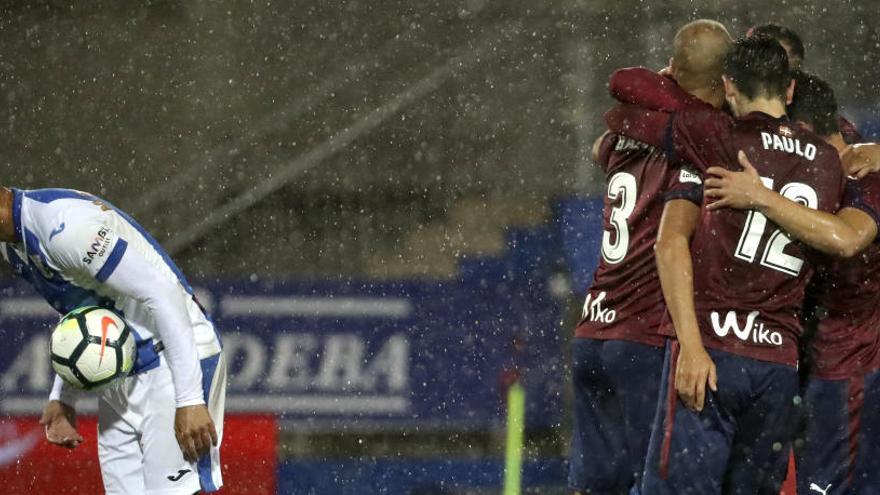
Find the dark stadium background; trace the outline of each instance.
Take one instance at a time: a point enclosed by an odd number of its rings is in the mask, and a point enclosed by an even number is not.
[[[602,129],[600,116],[610,103],[604,84],[613,68],[634,65],[663,68],[676,27],[699,16],[719,19],[737,36],[756,23],[777,22],[795,29],[806,42],[806,68],[831,81],[845,114],[869,137],[880,137],[880,11],[873,2],[664,1],[561,0],[257,1],[0,1],[0,183],[23,188],[66,187],[94,192],[136,216],[171,252],[190,279],[221,307],[227,297],[259,296],[380,299],[409,300],[416,308],[398,323],[376,322],[358,311],[317,321],[259,315],[260,339],[269,343],[280,332],[357,335],[370,357],[380,354],[379,336],[408,334],[409,394],[423,388],[425,409],[375,418],[367,414],[288,412],[270,400],[286,392],[254,387],[236,406],[254,416],[239,418],[241,426],[277,418],[278,435],[238,438],[242,444],[268,443],[269,478],[226,488],[223,493],[257,493],[257,486],[273,486],[280,493],[499,493],[503,464],[505,387],[521,375],[529,396],[524,492],[563,493],[568,430],[567,344],[596,255],[602,177],[589,161],[589,148]],[[11,365],[17,348],[52,322],[43,313],[16,312],[18,297],[32,296],[4,272],[0,332],[8,348],[0,357],[0,373]],[[15,417],[44,396],[3,380],[0,407],[19,399],[19,413],[4,408],[0,444],[12,441],[31,424]],[[34,482],[78,469],[75,460],[10,469]],[[249,325],[247,310],[222,314],[221,330],[232,336]],[[362,392],[342,387],[331,400]]]

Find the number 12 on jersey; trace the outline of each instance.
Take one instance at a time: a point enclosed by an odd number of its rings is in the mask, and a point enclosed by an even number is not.
[[[760,265],[794,276],[799,275],[803,265],[803,260],[782,252],[792,241],[791,236],[779,229],[775,229],[770,236],[760,260]],[[764,234],[767,222],[766,216],[757,211],[749,210],[744,227],[734,254],[736,258],[753,263],[755,259]],[[816,191],[808,185],[803,183],[794,182],[784,185],[779,192],[784,197],[813,209],[818,208],[818,199]],[[773,179],[761,177],[763,184],[771,190],[773,186]]]

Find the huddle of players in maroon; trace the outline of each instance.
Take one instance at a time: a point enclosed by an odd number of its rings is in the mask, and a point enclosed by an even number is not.
[[[594,145],[594,158],[605,169],[607,182],[601,260],[586,298],[573,349],[575,414],[569,486],[584,494],[778,494],[794,448],[799,493],[880,493],[880,422],[873,418],[880,402],[880,253],[875,240],[880,222],[880,175],[871,173],[856,181],[844,165],[876,167],[876,146],[847,147],[860,139],[851,124],[838,117],[833,90],[818,76],[796,71],[804,55],[802,42],[792,31],[773,25],[760,26],[735,42],[720,23],[703,20],[687,24],[676,35],[670,67],[660,74],[641,68],[620,70],[611,77],[611,93],[621,103],[605,115],[609,130]]]

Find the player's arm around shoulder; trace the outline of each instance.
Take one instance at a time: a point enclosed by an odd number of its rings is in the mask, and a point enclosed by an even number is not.
[[[602,117],[611,132],[660,148],[664,146],[666,131],[671,114],[646,109],[632,104],[618,104],[606,112]]]
[[[872,196],[869,201],[863,200],[860,185],[850,180],[840,208],[836,214],[805,206],[794,199],[786,197],[766,187],[746,155],[740,150],[738,159],[744,170],[738,173],[721,167],[712,167],[707,171],[710,176],[705,180],[705,195],[714,201],[707,206],[711,211],[722,208],[753,209],[759,211],[794,237],[813,248],[830,255],[846,258],[856,255],[873,242],[877,234],[877,222],[872,212],[876,211],[869,204],[874,202]],[[829,159],[830,163],[821,166],[835,171],[824,187],[837,188],[843,178],[836,171],[840,166],[835,156]],[[832,211],[837,208],[824,208]]]
[[[675,112],[694,99],[691,95],[682,89],[672,78],[643,67],[633,67],[615,70],[609,81],[609,89],[611,96],[621,102],[635,104],[651,110],[666,112]]]

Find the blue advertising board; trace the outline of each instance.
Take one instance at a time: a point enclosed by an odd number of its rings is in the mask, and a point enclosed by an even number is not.
[[[201,302],[208,308],[219,330],[230,362],[227,407],[228,412],[272,412],[299,426],[320,429],[414,428],[485,428],[503,424],[505,384],[520,375],[527,391],[529,425],[550,426],[558,423],[561,416],[560,392],[564,379],[563,362],[559,304],[537,287],[472,277],[469,281],[378,283],[313,283],[272,281],[206,285],[196,288]],[[13,283],[0,287],[0,415],[38,414],[49,392],[52,377],[48,353],[48,336],[59,316],[25,284]],[[95,399],[79,404],[81,410],[95,409]]]

